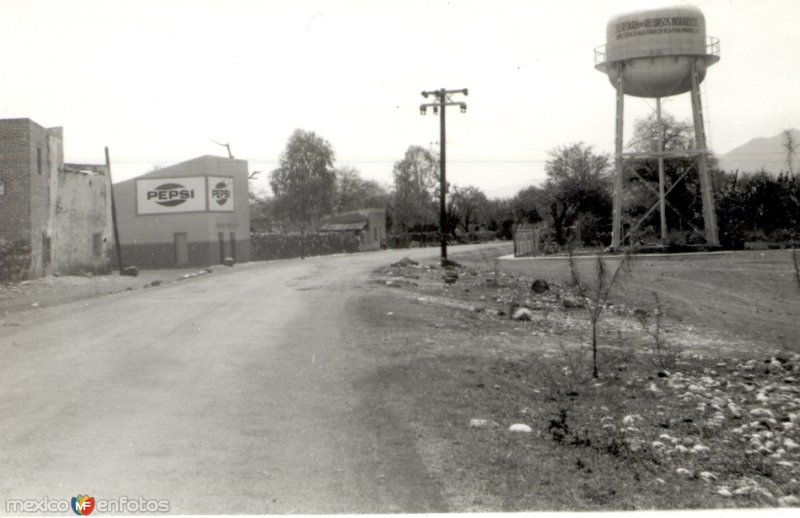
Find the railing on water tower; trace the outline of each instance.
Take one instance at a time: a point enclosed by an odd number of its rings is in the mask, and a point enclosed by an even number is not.
[[[718,58],[720,57],[720,42],[719,38],[712,36],[706,36],[706,51],[705,56],[712,56]],[[595,66],[602,65],[607,63],[607,45],[603,44],[594,48],[594,60]]]

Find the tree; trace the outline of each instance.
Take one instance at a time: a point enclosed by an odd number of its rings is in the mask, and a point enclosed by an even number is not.
[[[513,239],[513,228],[515,220],[511,199],[490,199],[486,208],[486,218],[487,226],[489,230],[497,232],[498,237],[502,239]]]
[[[324,139],[313,132],[297,129],[291,136],[284,151],[280,157],[279,167],[270,173],[270,185],[275,196],[276,210],[299,228],[301,235],[301,257],[304,257],[303,238],[309,226],[323,214],[331,212],[333,204],[335,183],[334,152],[330,144]]]
[[[547,215],[549,208],[549,200],[548,195],[543,188],[531,186],[519,191],[511,201],[511,208],[515,222],[533,224],[543,220],[543,214]]]
[[[701,242],[705,242],[704,236],[691,234],[690,229],[700,229],[704,226],[702,201],[696,159],[692,157],[677,157],[664,160],[665,190],[668,194],[666,216],[668,229],[673,229],[671,240],[679,241],[696,239]],[[636,228],[639,236],[652,235],[654,240],[660,233],[660,219],[659,212],[649,209],[659,202],[658,192],[659,178],[657,158],[638,158],[625,160],[626,180],[624,210],[629,225]],[[663,135],[664,151],[692,151],[696,148],[693,126],[687,121],[681,121],[665,112],[660,126],[656,114],[635,122],[634,135],[627,147],[636,153],[651,153],[658,151],[659,131]],[[716,173],[718,163],[715,157],[707,156],[707,163],[715,198],[720,195],[720,174]]]
[[[460,224],[465,234],[472,232],[478,221],[482,216],[488,204],[488,200],[486,196],[479,188],[472,186],[461,187],[455,186],[449,198],[449,202],[458,216],[456,220],[456,224]]]
[[[591,328],[592,370],[593,378],[599,378],[598,365],[598,323],[603,312],[606,307],[608,298],[620,275],[629,269],[630,257],[628,252],[618,258],[619,262],[615,268],[610,268],[603,255],[599,253],[594,260],[595,268],[591,280],[587,280],[579,271],[579,266],[576,260],[571,245],[568,249],[569,255],[569,268],[573,283],[584,302]]]
[[[406,152],[403,159],[395,163],[393,171],[395,191],[394,216],[394,221],[398,228],[406,232],[412,229],[429,225],[433,222],[437,221],[434,201],[438,193],[438,162],[436,157],[429,151],[419,146],[410,146]]]
[[[596,154],[591,146],[580,143],[560,147],[549,152],[550,158],[546,161],[545,168],[548,177],[545,186],[550,216],[552,220],[556,241],[561,245],[565,245],[569,239],[569,229],[582,215],[591,214],[596,217],[589,234],[599,237],[610,223],[611,201],[609,168],[610,160],[608,154]]]
[[[347,166],[336,170],[336,182],[334,208],[337,213],[368,208],[385,208],[387,201],[387,192],[381,185],[372,180],[366,180],[361,177],[361,173],[354,167]]]

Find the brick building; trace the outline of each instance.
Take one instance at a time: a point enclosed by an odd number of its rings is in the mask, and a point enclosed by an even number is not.
[[[114,185],[114,190],[119,236],[124,264],[147,268],[161,268],[203,266],[222,263],[227,256],[238,262],[250,261],[250,241],[248,175],[247,161],[213,156],[202,156],[197,158],[158,170]]]
[[[105,268],[108,263],[105,250],[112,240],[110,209],[110,186],[105,166],[63,164],[63,128],[45,128],[27,118],[0,120],[0,243],[26,243],[30,249],[28,277],[36,277],[56,272],[71,273],[86,270],[90,271]]]

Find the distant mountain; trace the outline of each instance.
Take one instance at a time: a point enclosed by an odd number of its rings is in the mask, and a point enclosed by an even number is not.
[[[786,159],[785,139],[783,131],[779,134],[768,138],[755,138],[723,155],[719,156],[719,168],[727,172],[733,172],[737,170],[743,173],[754,173],[763,169],[772,175],[777,176],[780,172],[788,170]],[[800,169],[800,130],[792,129],[791,133],[798,150],[795,154],[794,165],[795,173]]]

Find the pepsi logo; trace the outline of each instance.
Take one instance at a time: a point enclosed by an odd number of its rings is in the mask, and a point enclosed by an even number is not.
[[[211,198],[220,206],[225,205],[231,197],[231,191],[228,186],[229,182],[227,181],[221,181],[216,184],[211,191]]]
[[[188,200],[194,198],[195,194],[193,189],[189,189],[182,185],[177,183],[167,183],[159,186],[154,189],[147,192],[146,196],[148,201],[152,200],[159,205],[167,207],[174,207],[183,204]]]

